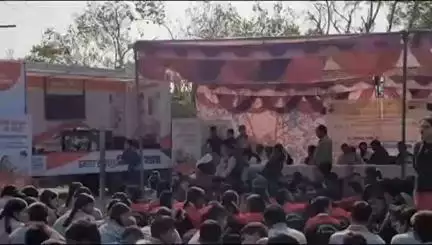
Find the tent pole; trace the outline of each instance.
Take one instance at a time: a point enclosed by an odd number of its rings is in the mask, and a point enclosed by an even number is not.
[[[407,110],[406,112],[407,106],[407,62],[408,42],[409,32],[405,30],[403,31],[402,32],[403,50],[403,54],[402,77],[402,109],[401,132],[401,136],[403,145],[406,145],[406,118]],[[401,177],[402,179],[406,177],[406,162],[405,162],[407,150],[404,148],[403,152],[401,152],[402,156],[401,169]]]
[[[136,46],[134,46],[134,50],[135,72],[135,78],[136,100],[136,113],[137,127],[137,131],[139,147],[140,163],[139,171],[140,175],[139,182],[139,188],[142,196],[143,195],[144,195],[145,188],[144,183],[144,166],[142,138],[142,123],[141,108],[142,104],[140,100],[140,95],[139,88],[140,90],[139,77],[139,71],[138,52],[136,48]]]

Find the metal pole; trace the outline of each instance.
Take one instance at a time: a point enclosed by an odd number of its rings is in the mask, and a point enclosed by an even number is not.
[[[137,129],[139,148],[139,152],[141,161],[140,168],[140,180],[139,187],[141,191],[142,196],[143,195],[145,190],[144,171],[144,159],[143,155],[142,136],[142,119],[141,112],[142,104],[140,100],[140,93],[139,88],[140,90],[139,77],[139,70],[138,53],[135,47],[134,48],[135,72],[135,77],[136,99],[136,103],[137,103],[136,107],[137,125]]]
[[[100,203],[104,208],[105,204],[105,191],[106,181],[105,183],[106,177],[106,143],[105,145],[106,137],[106,133],[105,129],[100,129],[99,132],[99,150],[100,154],[99,159],[99,193]]]
[[[402,91],[402,112],[401,131],[402,141],[403,145],[406,145],[406,118],[407,110],[406,112],[407,106],[407,60],[408,44],[409,32],[407,31],[402,31],[403,49],[403,56],[402,77],[402,84],[403,82]],[[401,169],[401,178],[405,178],[406,174],[406,163],[405,161],[406,157],[406,152],[405,146],[403,152],[401,152],[402,156]]]

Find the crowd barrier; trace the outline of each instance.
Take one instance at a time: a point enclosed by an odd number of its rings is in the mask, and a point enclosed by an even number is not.
[[[375,167],[380,170],[384,178],[392,178],[401,177],[401,165],[372,165],[366,164],[368,165],[333,165],[332,170],[334,172],[340,177],[345,177],[351,173],[355,172],[360,174],[364,177],[366,168],[371,167]],[[316,167],[307,165],[286,165],[282,171],[283,175],[287,176],[291,175],[296,172],[300,172],[303,175],[309,178],[313,178],[315,174]],[[412,165],[406,165],[406,176],[415,176],[416,173]]]

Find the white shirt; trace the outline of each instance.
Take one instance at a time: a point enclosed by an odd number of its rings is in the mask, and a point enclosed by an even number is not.
[[[385,242],[380,236],[369,231],[366,226],[360,225],[350,225],[348,228],[342,231],[337,232],[332,235],[329,240],[329,244],[343,244],[343,240],[347,234],[351,232],[362,235],[365,239],[368,245],[369,244],[385,244]]]
[[[276,236],[280,234],[285,234],[294,238],[301,244],[307,244],[307,241],[305,235],[301,232],[294,229],[290,228],[284,223],[280,223],[273,225],[268,231],[268,238]]]
[[[422,244],[422,242],[416,239],[413,231],[410,231],[408,232],[396,235],[392,238],[391,243],[392,244]]]
[[[234,168],[236,164],[236,161],[234,157],[229,157],[228,159],[224,158],[221,158],[220,162],[217,167],[216,170],[216,176],[222,177],[225,178],[229,175]]]

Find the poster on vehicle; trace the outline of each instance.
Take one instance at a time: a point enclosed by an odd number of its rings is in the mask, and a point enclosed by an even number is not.
[[[9,115],[24,115],[26,110],[26,92],[25,71],[25,67],[24,63],[20,61],[0,60],[0,116]]]
[[[172,120],[172,141],[173,145],[172,147],[174,166],[177,171],[182,173],[187,174],[195,169],[195,165],[197,160],[201,158],[204,139],[204,126],[203,121],[196,118],[178,118]]]
[[[2,184],[11,184],[13,183],[20,185],[14,181],[31,176],[32,139],[30,118],[27,116],[0,116],[0,177]]]

